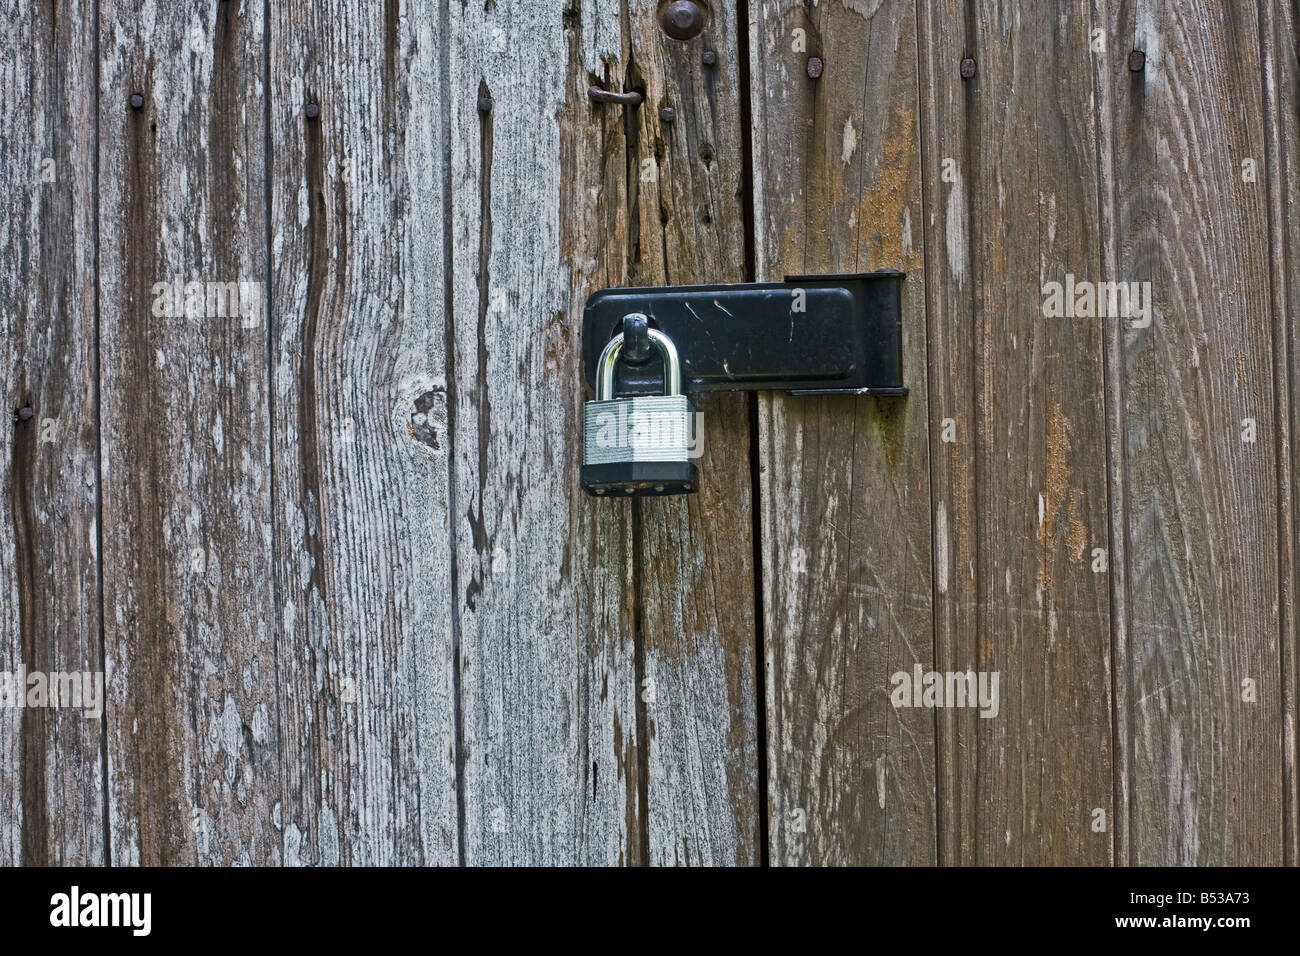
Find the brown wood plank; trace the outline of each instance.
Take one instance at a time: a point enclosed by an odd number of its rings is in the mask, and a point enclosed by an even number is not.
[[[591,81],[622,87],[628,80],[628,35],[615,0],[560,7],[505,0],[492,4],[451,5],[448,28],[451,286],[448,361],[454,599],[458,617],[465,859],[469,864],[638,863],[645,861],[643,754],[639,743],[632,587],[632,505],[587,501],[578,487],[581,440],[580,318],[587,295],[623,279],[632,249],[629,138],[622,107],[589,105],[585,92]]]
[[[385,5],[335,0],[328,3],[274,4],[270,16],[272,326],[275,546],[282,800],[278,816],[287,864],[456,864],[458,857],[448,469],[449,453],[445,348],[442,15],[437,0]]]
[[[1300,419],[1295,368],[1297,324],[1300,320],[1300,203],[1300,37],[1294,5],[1265,4],[1262,11],[1261,48],[1265,61],[1263,110],[1268,161],[1270,270],[1273,322],[1273,374],[1279,412],[1277,449],[1279,489],[1279,564],[1281,588],[1279,623],[1281,628],[1283,771],[1283,858],[1288,866],[1300,864],[1300,771],[1296,750],[1297,724],[1296,694],[1300,673],[1297,657],[1296,596],[1300,581],[1296,560],[1297,545],[1295,516],[1300,505],[1296,432]]]
[[[25,1],[7,4],[0,16],[0,187],[0,248],[5,249],[5,268],[0,271],[0,370],[4,394],[0,440],[0,666],[8,687],[0,713],[0,864],[91,865],[104,863],[102,713],[89,717],[78,707],[45,708],[13,706],[28,699],[27,676],[75,673],[98,675],[102,701],[97,525],[98,447],[95,382],[95,134],[94,31],[93,7],[90,3],[52,4]]]
[[[1107,320],[1046,314],[1048,283],[1100,282],[1095,120],[1091,103],[1090,23],[1086,9],[935,2],[925,5],[924,42],[927,223],[936,566],[937,667],[942,671],[986,671],[999,673],[1000,712],[986,720],[970,710],[943,710],[940,717],[940,856],[945,864],[1105,864],[1112,858],[1112,804],[1107,480],[1102,326]],[[975,60],[975,76],[962,79],[964,57]]]
[[[1288,427],[1275,390],[1274,293],[1270,288],[1268,184],[1260,4],[1117,2],[1103,4],[1100,25],[1117,46],[1106,62],[1111,81],[1098,101],[1098,123],[1112,132],[1112,181],[1103,183],[1102,201],[1113,211],[1116,278],[1151,282],[1155,312],[1150,328],[1124,330],[1122,389],[1117,396],[1124,438],[1128,591],[1124,673],[1117,706],[1124,708],[1129,827],[1127,862],[1138,864],[1273,864],[1284,859],[1281,581],[1279,569],[1279,431]],[[1131,72],[1125,60],[1133,47],[1146,53],[1144,68]],[[1258,166],[1255,183],[1243,175],[1246,158]],[[1246,702],[1246,680],[1253,681],[1254,702]]]
[[[108,676],[109,820],[114,864],[277,862],[281,857],[275,810],[279,772],[275,646],[277,623],[272,593],[270,429],[265,295],[233,301],[225,289],[205,284],[266,282],[264,11],[262,3],[179,2],[152,6],[145,17],[136,3],[100,0],[99,215],[103,503],[104,626]],[[169,304],[157,284],[201,282],[187,315],[183,295]]]
[[[645,729],[648,861],[653,864],[758,864],[759,856],[758,760],[749,402],[748,396],[715,394],[693,399],[705,428],[698,495],[646,500],[632,505],[638,511],[635,586],[640,607],[643,660],[638,682]],[[634,177],[633,248],[623,282],[632,285],[738,282],[745,279],[741,67],[735,8],[715,4],[705,32],[689,41],[672,40],[661,31],[652,0],[640,0],[629,5],[632,59],[646,95],[646,106],[635,112],[636,138],[629,148],[634,167],[651,175]],[[675,111],[671,123],[661,116],[665,106]],[[713,63],[704,63],[705,51],[714,53]]]
[[[770,859],[773,864],[924,864],[935,862],[935,714],[921,708],[893,708],[891,675],[933,666],[932,569],[927,413],[925,299],[916,19],[912,3],[826,3],[816,6],[785,2],[750,9],[757,276],[761,281],[789,274],[898,268],[909,273],[904,294],[904,372],[912,393],[903,401],[844,398],[797,398],[765,394],[760,399],[760,463]],[[820,79],[809,79],[806,63],[815,55],[825,67]]]

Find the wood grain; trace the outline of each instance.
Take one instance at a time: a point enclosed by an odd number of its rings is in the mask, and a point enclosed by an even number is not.
[[[277,736],[276,614],[272,584],[272,489],[265,296],[233,317],[226,297],[193,299],[194,314],[169,315],[157,283],[264,283],[266,275],[264,9],[261,3],[184,2],[146,6],[99,0],[99,192],[104,606],[108,710],[109,821],[113,864],[280,862],[281,836],[275,825],[280,751]],[[138,110],[128,103],[132,93],[144,98]]]
[[[1296,478],[1300,464],[1295,433],[1300,419],[1295,368],[1298,318],[1300,309],[1300,183],[1300,55],[1295,5],[1265,4],[1261,16],[1261,49],[1265,66],[1263,77],[1263,114],[1266,146],[1269,210],[1270,281],[1272,296],[1274,386],[1279,417],[1277,432],[1279,530],[1281,699],[1283,778],[1282,782],[1284,862],[1291,867],[1300,862],[1300,767],[1296,760],[1297,718],[1296,695],[1300,672],[1297,660],[1297,589],[1300,585],[1300,569],[1296,565],[1297,539],[1296,516],[1300,501]]]
[[[763,395],[760,400],[760,463],[770,859],[773,864],[923,864],[935,862],[935,714],[920,708],[896,709],[890,704],[891,674],[933,666],[932,568],[927,416],[925,301],[915,16],[911,3],[830,3],[809,7],[799,3],[764,3],[750,9],[757,278],[779,279],[788,274],[902,269],[909,273],[904,294],[904,375],[911,392],[905,401]],[[821,79],[809,79],[806,61],[815,55],[824,62]]]
[[[0,864],[1295,864],[1300,857],[1300,772],[1296,757],[1297,290],[1300,286],[1300,81],[1295,4],[1111,0],[1072,5],[886,0],[714,4],[703,36],[681,43],[660,32],[656,0],[296,2],[13,3],[0,17],[1,361],[5,399],[0,451],[0,671],[106,671],[106,713],[0,707]],[[906,399],[700,396],[706,434],[699,495],[636,503],[580,495],[582,305],[597,288],[744,280],[750,201],[754,276],[903,269]],[[892,675],[914,668],[999,673],[999,714],[891,706]],[[1153,321],[1044,315],[1044,283],[1078,281],[1151,282]],[[637,108],[589,103],[590,85],[643,93]],[[752,139],[752,194],[746,197],[745,123]]]
[[[591,81],[623,88],[627,66],[626,33],[613,0],[567,8],[506,0],[485,6],[451,4],[448,26],[451,286],[448,347],[453,585],[458,620],[464,858],[469,864],[638,863],[645,859],[642,737],[638,734],[632,582],[632,505],[588,501],[578,491],[581,433],[580,315],[587,294],[620,279],[630,245],[627,130],[621,107],[590,106],[585,95]]]
[[[380,4],[340,2],[272,5],[270,18],[271,254],[272,270],[271,329],[277,639],[282,802],[277,808],[286,864],[455,864],[459,858],[456,799],[454,649],[451,591],[444,228],[444,77],[439,5],[432,1]]]
[[[1129,864],[1270,864],[1284,861],[1281,587],[1279,545],[1279,432],[1288,427],[1275,388],[1274,293],[1270,291],[1268,182],[1261,47],[1261,5],[1118,2],[1102,4],[1099,23],[1117,45],[1106,66],[1112,81],[1098,101],[1098,123],[1112,130],[1111,181],[1103,183],[1102,200],[1116,224],[1112,250],[1118,278],[1151,282],[1155,305],[1152,326],[1124,332],[1122,388],[1108,397],[1121,408],[1125,461],[1127,604],[1125,681],[1117,687],[1117,706],[1127,711],[1121,745],[1127,774]],[[1145,54],[1145,69],[1131,73],[1125,65],[1129,40]],[[1242,164],[1251,158],[1258,168],[1256,182],[1248,181]],[[1246,680],[1253,681],[1254,703],[1244,700]],[[1255,441],[1247,441],[1248,418],[1257,423]]]
[[[98,454],[95,379],[95,132],[94,33],[92,5],[17,2],[0,11],[0,171],[0,248],[5,249],[5,266],[0,272],[0,365],[4,397],[0,413],[0,670],[17,683],[19,697],[27,697],[24,674],[62,672],[102,674],[97,528]],[[104,863],[102,716],[86,717],[81,709],[0,706],[0,864],[93,865]],[[16,413],[25,407],[32,417],[20,421]]]
[[[705,427],[697,495],[637,501],[636,568],[634,574],[643,660],[638,683],[645,727],[648,861],[653,864],[755,865],[760,855],[753,537],[751,490],[749,397],[717,394],[692,399]],[[634,243],[623,282],[640,285],[736,282],[745,280],[741,66],[735,9],[715,5],[705,32],[688,42],[673,40],[661,32],[652,1],[630,4],[631,61],[645,90],[646,105],[632,114],[637,133],[629,148],[632,169],[649,169],[654,175],[633,178],[632,226]],[[664,106],[675,110],[671,123],[660,116]],[[716,54],[712,66],[702,62],[705,50]]]
[[[925,5],[922,52],[926,80],[925,111],[932,454],[935,509],[937,669],[998,672],[1001,709],[987,720],[969,709],[940,711],[940,858],[947,865],[1105,864],[1112,858],[1112,804],[1107,470],[1102,326],[1112,320],[1046,314],[1047,283],[1100,282],[1095,119],[1091,105],[1090,21],[1085,9],[938,2]],[[965,56],[975,60],[976,74],[963,80],[959,66]]]

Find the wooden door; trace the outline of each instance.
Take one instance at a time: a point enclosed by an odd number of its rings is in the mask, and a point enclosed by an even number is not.
[[[20,0],[0,17],[1,367],[11,421],[0,437],[0,669],[4,675],[83,673],[103,682],[100,714],[9,700],[0,710],[0,860],[16,863],[493,864],[1273,864],[1297,860],[1295,372],[1300,128],[1295,11],[1274,3],[707,0],[704,29],[684,42],[664,33],[657,0],[218,2],[57,4]],[[904,270],[904,399],[717,392],[696,397],[706,429],[698,495],[599,501],[580,493],[582,305],[602,287],[781,280],[786,274]],[[997,674],[996,707],[898,705],[913,674]],[[591,88],[641,94],[636,106],[593,101]],[[1120,285],[1135,293],[1125,314],[1098,314]]]

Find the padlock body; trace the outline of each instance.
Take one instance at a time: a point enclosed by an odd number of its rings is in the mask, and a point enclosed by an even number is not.
[[[646,396],[587,402],[584,407],[584,453],[580,481],[585,491],[596,496],[649,496],[692,493],[698,489],[698,471],[694,459],[696,455],[695,414],[689,399],[683,395]]]

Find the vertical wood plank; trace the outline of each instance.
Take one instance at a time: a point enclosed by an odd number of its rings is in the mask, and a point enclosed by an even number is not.
[[[1067,316],[1050,310],[1050,283],[1101,282],[1095,118],[1091,102],[1090,19],[1086,8],[935,2],[924,5],[926,179],[932,387],[931,441],[935,506],[937,669],[999,674],[1000,711],[986,720],[970,709],[940,712],[940,855],[945,864],[1105,864],[1111,860],[1112,803],[1107,481],[1103,322],[1122,320]],[[959,67],[966,56],[975,61],[975,76],[963,79]]]
[[[264,5],[197,1],[154,5],[100,0],[99,194],[104,604],[108,692],[109,819],[114,864],[274,863],[282,859],[274,815],[279,773],[272,567],[267,345],[264,289],[266,275]],[[189,296],[166,296],[169,284],[203,283]],[[247,284],[235,297],[226,283]]]
[[[444,268],[442,10],[431,0],[381,5],[339,1],[272,5],[270,19],[272,328],[277,612],[283,795],[279,816],[286,863],[362,865],[456,863],[459,855],[455,787],[455,691],[453,679]]]
[[[758,758],[749,405],[746,395],[713,394],[692,399],[704,429],[699,492],[694,496],[643,500],[633,505],[638,511],[635,582],[640,606],[644,661],[638,679],[645,726],[648,862],[655,864],[758,864],[759,856]],[[739,46],[735,8],[715,3],[705,32],[688,42],[668,38],[660,29],[655,2],[630,3],[631,60],[645,89],[646,105],[633,114],[637,139],[628,145],[633,168],[649,172],[629,180],[635,192],[631,211],[635,242],[624,283],[637,285],[737,282],[745,279],[744,184]],[[671,123],[661,117],[664,106],[675,110]]]
[[[1273,321],[1273,370],[1278,412],[1279,514],[1280,629],[1283,787],[1283,860],[1290,867],[1300,862],[1300,771],[1296,750],[1297,719],[1296,694],[1300,673],[1297,657],[1296,596],[1300,581],[1296,560],[1297,543],[1295,518],[1300,501],[1296,478],[1300,463],[1295,435],[1300,412],[1297,406],[1295,361],[1300,304],[1300,161],[1300,36],[1297,32],[1297,12],[1294,4],[1265,4],[1261,21],[1261,48],[1265,63],[1263,112],[1268,159],[1270,271]]]
[[[26,674],[61,672],[103,674],[99,638],[98,493],[95,340],[95,154],[94,15],[90,3],[53,5],[23,0],[0,11],[0,194],[0,248],[7,250],[0,285],[0,367],[4,397],[0,429],[0,669],[10,681],[0,715],[0,862],[10,865],[92,865],[104,862],[102,745],[103,715],[85,717],[82,709],[14,706],[27,698]]]
[[[1125,448],[1128,570],[1127,674],[1118,705],[1127,709],[1125,746],[1129,781],[1129,862],[1137,864],[1276,864],[1284,858],[1282,685],[1278,446],[1287,411],[1279,408],[1275,381],[1260,4],[1181,4],[1120,0],[1103,6],[1103,27],[1120,47],[1108,60],[1114,99],[1099,102],[1099,122],[1113,129],[1113,181],[1104,185],[1104,200],[1114,208],[1117,278],[1151,283],[1155,314],[1150,328],[1125,330],[1120,404]],[[1127,40],[1146,55],[1143,69],[1130,71],[1126,65]],[[1246,158],[1259,169],[1253,183],[1244,174]]]
[[[935,861],[934,715],[921,708],[894,708],[890,703],[891,675],[933,666],[931,523],[927,441],[926,339],[916,20],[912,3],[832,2],[811,7],[793,2],[750,4],[757,277],[762,281],[790,274],[898,268],[908,273],[904,296],[904,374],[911,393],[904,401],[764,395],[760,400],[760,466],[767,709],[770,860],[775,864],[926,864]],[[809,57],[819,57],[825,71],[814,81],[806,70]]]
[[[465,858],[470,864],[637,863],[645,861],[643,754],[637,729],[635,648],[632,595],[632,505],[586,501],[578,486],[581,439],[580,319],[587,295],[624,277],[632,248],[629,133],[622,107],[589,105],[585,92],[589,84],[630,85],[627,24],[614,0],[559,6],[503,0],[489,5],[451,5],[448,29],[452,305],[448,338],[454,593],[458,616]]]

